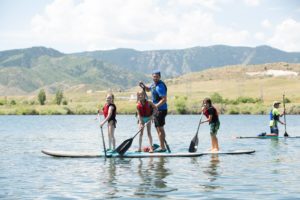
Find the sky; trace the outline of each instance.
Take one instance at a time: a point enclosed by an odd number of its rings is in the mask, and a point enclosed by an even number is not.
[[[0,0],[0,51],[14,49],[27,48],[35,46],[43,46],[55,49],[64,53],[69,53],[120,48],[130,48],[138,50],[183,49],[198,46],[224,45],[253,47],[263,45],[268,45],[289,52],[300,52],[300,1],[296,0],[23,0]]]

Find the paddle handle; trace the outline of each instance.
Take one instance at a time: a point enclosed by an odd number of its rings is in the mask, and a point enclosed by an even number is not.
[[[140,82],[139,85],[142,89],[144,93],[146,99],[148,100],[148,96],[146,92],[146,85],[145,87],[144,83]]]

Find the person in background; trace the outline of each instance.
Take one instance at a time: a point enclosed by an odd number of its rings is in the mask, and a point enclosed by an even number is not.
[[[274,101],[273,104],[273,106],[270,112],[270,134],[266,134],[272,136],[277,136],[279,135],[278,122],[282,124],[282,125],[286,124],[280,120],[280,116],[281,117],[285,114],[283,113],[280,114],[278,109],[280,105],[280,102],[278,101]]]
[[[165,83],[161,80],[161,74],[159,70],[153,70],[152,75],[153,82],[150,87],[145,86],[143,82],[140,82],[140,86],[144,88],[147,92],[151,91],[152,97],[152,101],[157,108],[158,110],[154,116],[154,121],[155,125],[158,135],[160,143],[160,148],[154,151],[157,152],[166,152],[166,143],[165,139],[166,135],[164,127],[165,123],[165,119],[167,115],[168,106],[167,103],[167,87]]]
[[[154,104],[146,99],[146,96],[144,91],[141,91],[137,92],[137,114],[139,126],[140,129],[142,129],[140,133],[139,141],[139,145],[138,152],[141,152],[142,150],[142,140],[143,136],[144,126],[146,124],[149,141],[150,146],[149,147],[149,153],[153,153],[153,142],[151,132],[151,122],[153,113],[156,112],[156,108],[157,109]]]
[[[217,133],[219,129],[220,125],[220,123],[217,110],[216,109],[212,104],[212,102],[210,98],[206,98],[203,101],[202,113],[206,116],[207,120],[202,121],[201,124],[203,123],[207,123],[208,122],[210,126],[211,144],[212,145],[211,150],[212,152],[216,152],[219,151],[219,146],[218,142]]]
[[[106,103],[104,106],[102,110],[104,116],[104,120],[100,122],[100,127],[102,128],[105,123],[107,122],[108,130],[109,145],[109,149],[106,151],[114,151],[116,142],[114,134],[116,126],[116,115],[117,109],[115,104],[114,103],[114,95],[110,93],[111,94],[107,94],[106,99]]]

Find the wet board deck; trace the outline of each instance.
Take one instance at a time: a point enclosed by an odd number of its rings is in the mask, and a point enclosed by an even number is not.
[[[115,158],[119,157],[126,158],[140,158],[161,157],[199,157],[204,155],[213,154],[248,154],[253,153],[256,151],[254,150],[231,150],[229,151],[212,152],[192,153],[187,152],[171,153],[157,153],[137,152],[128,152],[121,156],[119,154],[115,153],[111,154],[107,154],[108,157],[112,157]],[[43,150],[42,149],[42,153],[43,153],[50,156],[56,157],[60,157],[81,158],[88,158],[105,157],[104,153],[100,152],[83,152],[63,151]]]
[[[248,150],[230,150],[224,151],[212,152],[208,151],[206,152],[202,152],[203,155],[216,154],[226,154],[230,155],[243,154],[250,154],[255,152],[255,150],[251,150],[247,149]]]
[[[300,136],[291,136],[287,137],[281,136],[239,136],[234,138],[239,139],[281,139],[279,138],[284,139],[293,139],[300,138]]]

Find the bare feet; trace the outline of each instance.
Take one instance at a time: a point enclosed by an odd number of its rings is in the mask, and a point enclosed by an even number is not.
[[[153,148],[150,148],[149,153],[153,153]]]
[[[211,149],[211,152],[218,152],[220,150],[218,149],[214,148],[216,149]]]

